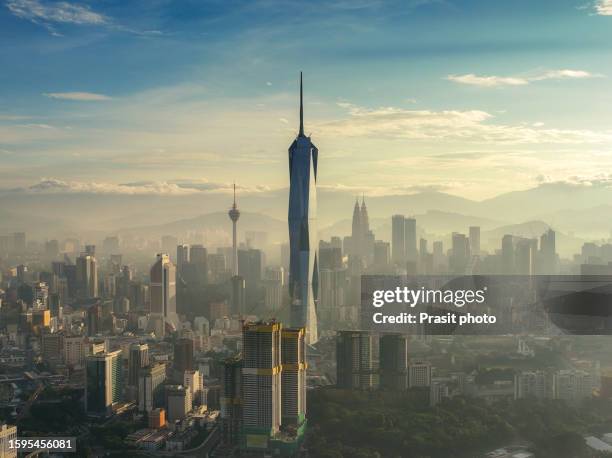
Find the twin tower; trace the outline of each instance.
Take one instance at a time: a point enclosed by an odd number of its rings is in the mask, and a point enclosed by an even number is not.
[[[315,302],[318,297],[318,273],[317,250],[318,243],[317,236],[316,217],[317,205],[316,190],[318,150],[309,137],[304,134],[302,76],[300,72],[300,122],[298,135],[289,148],[289,174],[290,182],[288,216],[290,255],[289,292],[291,301],[290,310],[290,325],[295,328],[303,327],[306,331],[305,339],[307,343],[315,343],[318,339]]]

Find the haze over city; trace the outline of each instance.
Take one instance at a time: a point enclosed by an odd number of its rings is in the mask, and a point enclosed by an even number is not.
[[[600,458],[612,455],[612,149],[612,0],[471,1],[449,0],[67,0],[0,0],[0,458],[73,453],[79,457],[424,458]]]

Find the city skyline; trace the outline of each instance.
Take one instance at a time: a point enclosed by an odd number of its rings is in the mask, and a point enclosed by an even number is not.
[[[296,115],[292,95],[297,71],[319,64],[309,83],[314,95],[309,101],[310,127],[323,151],[321,187],[376,195],[408,193],[424,189],[443,191],[477,200],[550,182],[567,182],[586,187],[610,181],[606,170],[612,169],[609,99],[610,6],[606,0],[497,4],[481,1],[347,2],[315,3],[239,2],[230,9],[218,4],[178,6],[170,2],[135,6],[23,0],[10,0],[0,4],[0,23],[4,32],[1,53],[9,64],[1,77],[0,152],[5,165],[0,172],[4,191],[46,193],[177,195],[221,192],[230,194],[233,178],[242,184],[241,194],[288,187],[283,145],[295,134]],[[291,36],[296,32],[309,30],[332,36],[304,41]],[[230,165],[248,168],[251,173],[238,175]],[[231,135],[237,127],[242,135]]]
[[[612,454],[612,287],[612,86],[612,0],[553,0],[501,2],[486,0],[104,0],[0,0],[0,97],[0,409],[0,455],[76,451],[81,456],[349,457],[592,458]]]

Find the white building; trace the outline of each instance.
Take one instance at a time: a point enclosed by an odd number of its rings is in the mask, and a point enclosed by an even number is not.
[[[592,396],[593,386],[593,378],[589,373],[579,370],[560,370],[554,374],[553,378],[554,384],[554,397],[557,399],[562,399],[568,401],[578,401]]]
[[[515,399],[519,399],[533,397],[540,399],[550,399],[554,397],[554,392],[553,379],[552,375],[544,371],[525,371],[515,375]]]
[[[184,384],[185,388],[189,390],[191,394],[192,401],[194,405],[206,405],[206,401],[204,398],[204,382],[202,374],[197,370],[189,370],[184,372]]]
[[[17,427],[12,425],[2,424],[0,427],[0,457],[5,458],[17,458],[17,450],[9,447],[9,441],[17,439]]]

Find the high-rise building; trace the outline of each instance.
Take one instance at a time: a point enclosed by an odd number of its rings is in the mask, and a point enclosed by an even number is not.
[[[304,336],[305,332],[303,328],[287,328],[281,330],[281,361],[282,365],[281,380],[282,384],[281,389],[282,413],[281,422],[283,426],[294,425],[298,430],[304,425],[306,417],[306,370],[307,366],[305,358],[305,347]]]
[[[389,265],[391,260],[391,251],[390,244],[387,242],[379,240],[376,240],[374,246],[374,265],[378,267],[383,267]]]
[[[183,270],[185,266],[190,262],[189,249],[189,245],[182,244],[177,246],[177,263],[176,267],[178,276],[183,277]]]
[[[34,307],[44,309],[48,308],[49,289],[49,285],[45,282],[36,282],[33,286],[33,303]]]
[[[85,390],[85,409],[87,414],[97,416],[106,416],[110,414],[113,405],[121,400],[123,376],[122,378],[122,371],[121,350],[108,353],[102,353],[88,356],[86,361]]]
[[[428,247],[427,239],[421,238],[419,240],[419,249],[418,253],[419,261],[419,271],[421,274],[430,273],[427,269],[427,263],[429,258]]]
[[[321,321],[326,322],[331,322],[338,319],[341,308],[345,305],[346,296],[348,287],[347,278],[347,269],[341,268],[336,269],[320,269],[320,297],[318,307],[318,313]]]
[[[193,268],[195,284],[198,287],[204,287],[208,282],[208,254],[207,250],[204,246],[197,244],[190,247],[190,263]]]
[[[502,274],[507,275],[511,275],[515,273],[515,261],[514,238],[512,235],[507,234],[502,237],[501,260]]]
[[[408,367],[409,377],[409,388],[420,387],[430,387],[432,379],[432,369],[431,365],[428,361],[420,360],[411,360]]]
[[[349,256],[360,259],[358,260],[366,266],[372,263],[374,255],[374,235],[370,229],[369,220],[365,199],[364,197],[360,206],[356,200],[353,212],[352,225],[352,230],[350,240],[350,246],[348,252]]]
[[[280,254],[281,264],[286,271],[288,272],[290,267],[290,245],[287,243],[283,243],[280,247]]]
[[[60,331],[55,333],[43,333],[41,341],[41,350],[43,361],[50,364],[56,364],[62,361],[63,337],[65,336]]]
[[[188,370],[184,372],[183,383],[186,389],[190,391],[191,398],[194,405],[206,405],[205,393],[204,386],[204,379],[202,374],[197,370]]]
[[[268,267],[265,272],[264,279],[265,294],[264,305],[267,310],[277,310],[281,308],[283,304],[283,296],[285,281],[284,277],[285,277],[284,269],[281,267]]]
[[[230,263],[231,268],[232,272],[232,276],[238,275],[238,264],[237,231],[237,222],[240,216],[240,212],[237,207],[236,200],[236,187],[234,182],[233,189],[233,193],[234,197],[233,204],[228,213],[229,217],[232,222],[232,255]]]
[[[271,322],[246,323],[243,327],[243,360],[241,381],[243,393],[242,429],[246,440],[244,445],[247,449],[256,448],[267,448],[269,440],[279,432],[281,423],[281,323]]]
[[[231,277],[231,313],[235,315],[243,316],[246,312],[246,284],[245,280],[242,276],[236,275]]]
[[[399,391],[408,389],[408,345],[407,336],[398,334],[385,334],[380,337],[379,346],[380,376],[380,388],[385,389]]]
[[[192,409],[192,405],[191,392],[182,385],[166,385],[166,400],[168,421],[173,422],[177,420],[182,420]]]
[[[318,241],[316,223],[316,191],[318,150],[309,137],[304,134],[303,113],[302,78],[300,74],[300,124],[298,136],[289,148],[289,174],[290,184],[288,217],[290,248],[289,292],[291,300],[291,317],[290,321],[292,327],[306,327],[306,342],[313,343],[318,340],[316,307],[315,303],[318,298],[318,274],[317,251]]]
[[[412,218],[405,218],[405,239],[406,261],[410,263],[418,263],[417,238],[416,219]]]
[[[174,370],[182,375],[186,371],[194,369],[194,361],[193,357],[194,349],[194,343],[192,339],[184,337],[177,339],[174,345]]]
[[[258,286],[262,279],[264,263],[264,256],[261,250],[249,248],[250,249],[242,249],[238,250],[238,275],[245,279],[247,290],[251,292]]]
[[[64,362],[67,366],[74,367],[81,367],[84,363],[86,352],[86,347],[83,336],[64,336],[63,341],[63,354]]]
[[[469,239],[471,254],[479,257],[481,250],[481,231],[479,226],[469,226]]]
[[[85,314],[87,336],[94,336],[100,332],[102,328],[102,308],[99,303],[95,303],[86,309]]]
[[[443,248],[443,241],[434,241],[432,249],[432,258],[433,268],[435,273],[441,273],[445,272],[446,268],[446,262],[444,253]]]
[[[178,318],[176,312],[176,269],[166,254],[158,254],[157,259],[151,268],[150,273],[150,287],[151,321],[158,324],[151,328],[163,336],[165,331],[165,325],[169,324],[175,327],[178,325]]]
[[[465,234],[457,233],[453,232],[452,235],[452,250],[449,262],[451,273],[460,274],[464,274],[468,265],[470,258],[470,249],[469,240]]]
[[[556,234],[552,229],[548,229],[540,238],[540,264],[539,273],[548,274],[553,274],[557,273],[557,264],[556,241]]]
[[[163,406],[164,402],[164,383],[166,379],[166,368],[165,364],[157,363],[141,369],[139,377],[138,392],[138,409],[142,412],[150,412],[155,408]]]
[[[0,457],[5,458],[17,458],[18,454],[17,449],[10,441],[15,441],[17,438],[17,428],[18,427],[4,423],[0,425]]]
[[[343,264],[342,253],[342,247],[332,246],[330,242],[320,241],[319,246],[319,250],[318,259],[319,269],[337,269],[342,268]]]
[[[515,241],[515,248],[514,272],[518,275],[535,275],[536,271],[537,241],[537,239],[517,238]]]
[[[141,369],[149,365],[149,348],[147,344],[134,343],[130,346],[128,364],[128,376],[127,385],[133,387],[137,387]]]
[[[392,218],[392,261],[397,265],[403,265],[405,261],[406,248],[405,239],[406,235],[405,230],[405,217],[402,215],[393,215]]]
[[[372,334],[367,331],[338,331],[336,338],[337,380],[337,387],[344,389],[370,390],[373,386]]]
[[[230,272],[228,272],[227,263],[227,257],[222,251],[217,253],[209,253],[208,257],[208,261],[210,276],[210,280],[216,283],[220,283],[230,277]]]
[[[96,258],[92,255],[84,253],[76,259],[76,281],[77,295],[82,298],[91,298],[98,297],[98,271]]]
[[[230,446],[236,446],[239,442],[242,418],[242,408],[243,400],[242,385],[241,381],[242,377],[242,367],[243,363],[242,356],[236,356],[227,359],[224,361],[222,377],[222,390],[220,402],[221,406],[221,410],[220,414],[221,418],[222,440],[223,444]]]

